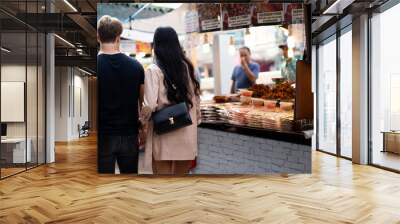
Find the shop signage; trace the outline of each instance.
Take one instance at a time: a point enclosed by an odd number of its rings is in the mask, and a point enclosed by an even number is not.
[[[188,33],[198,32],[199,30],[199,23],[198,14],[196,10],[189,10],[185,15],[185,32]]]
[[[208,3],[204,4],[198,4],[197,7],[199,22],[200,33],[201,32],[206,32],[220,30],[221,28],[221,11],[220,4],[213,4]]]
[[[241,3],[230,3],[226,4],[222,4],[223,26],[223,30],[239,28],[248,27],[251,25],[251,5],[247,3],[239,4]]]
[[[217,31],[222,29],[225,30],[244,28],[251,26],[289,24],[296,24],[304,22],[304,14],[303,5],[299,3],[287,3],[283,4],[277,3],[272,3],[261,2],[252,4],[246,3],[233,3],[217,4],[203,3],[197,4],[197,15],[194,11],[190,11],[185,15],[186,25],[186,33],[196,32],[196,29],[202,32]]]
[[[303,6],[302,4],[294,3],[288,3],[290,4],[285,4],[285,22],[289,24],[294,24],[303,23],[304,21],[304,13]]]
[[[284,20],[284,15],[283,4],[279,4],[259,3],[255,3],[253,7],[252,20],[252,24],[255,25],[281,24]]]

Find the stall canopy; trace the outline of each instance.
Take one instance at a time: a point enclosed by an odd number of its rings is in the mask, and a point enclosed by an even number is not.
[[[149,43],[152,42],[154,33],[158,26],[172,26],[177,32],[179,36],[185,34],[185,22],[184,17],[187,10],[187,5],[183,3],[180,7],[166,14],[152,18],[144,19],[139,19],[124,23],[124,29],[122,37],[126,39],[135,40]]]

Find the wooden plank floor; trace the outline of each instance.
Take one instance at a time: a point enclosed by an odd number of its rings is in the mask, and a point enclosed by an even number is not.
[[[0,223],[174,223],[213,223],[217,224],[234,223],[400,223],[400,175],[368,166],[353,165],[348,161],[317,152],[313,153],[313,175],[266,176],[202,176],[180,177],[152,177],[115,175],[97,175],[96,170],[96,143],[94,138],[85,138],[84,140],[63,144],[57,144],[57,163],[40,167],[22,174],[0,181]]]

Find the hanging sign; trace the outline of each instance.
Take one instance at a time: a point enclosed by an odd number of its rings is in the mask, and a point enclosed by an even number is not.
[[[220,4],[208,3],[204,3],[202,4],[197,4],[197,9],[198,13],[199,23],[200,32],[205,32],[221,30],[221,13]]]
[[[253,6],[252,20],[252,24],[255,25],[262,25],[277,24],[281,24],[284,20],[284,13],[283,4],[263,3],[255,3]]]
[[[222,4],[223,27],[224,30],[248,27],[251,25],[251,4],[247,3],[229,3],[225,4]]]
[[[304,23],[304,13],[303,4],[295,3],[287,3],[289,4],[285,4],[285,22],[289,24],[295,24]]]
[[[189,11],[185,13],[184,19],[185,23],[185,32],[188,33],[198,32],[199,30],[199,21],[198,14],[196,10],[189,10]]]

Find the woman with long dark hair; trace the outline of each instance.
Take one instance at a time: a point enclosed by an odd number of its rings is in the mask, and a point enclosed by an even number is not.
[[[200,121],[199,98],[200,90],[199,83],[195,77],[193,65],[185,55],[183,50],[179,42],[177,33],[172,27],[160,27],[155,30],[153,45],[153,51],[154,63],[147,68],[145,74],[144,106],[142,112],[142,118],[145,124],[147,131],[145,150],[144,168],[145,172],[151,172],[155,174],[187,174],[190,170],[191,164],[197,155],[197,126]],[[186,103],[193,124],[173,131],[165,134],[159,135],[154,132],[151,120],[151,114],[168,106],[182,102]]]

